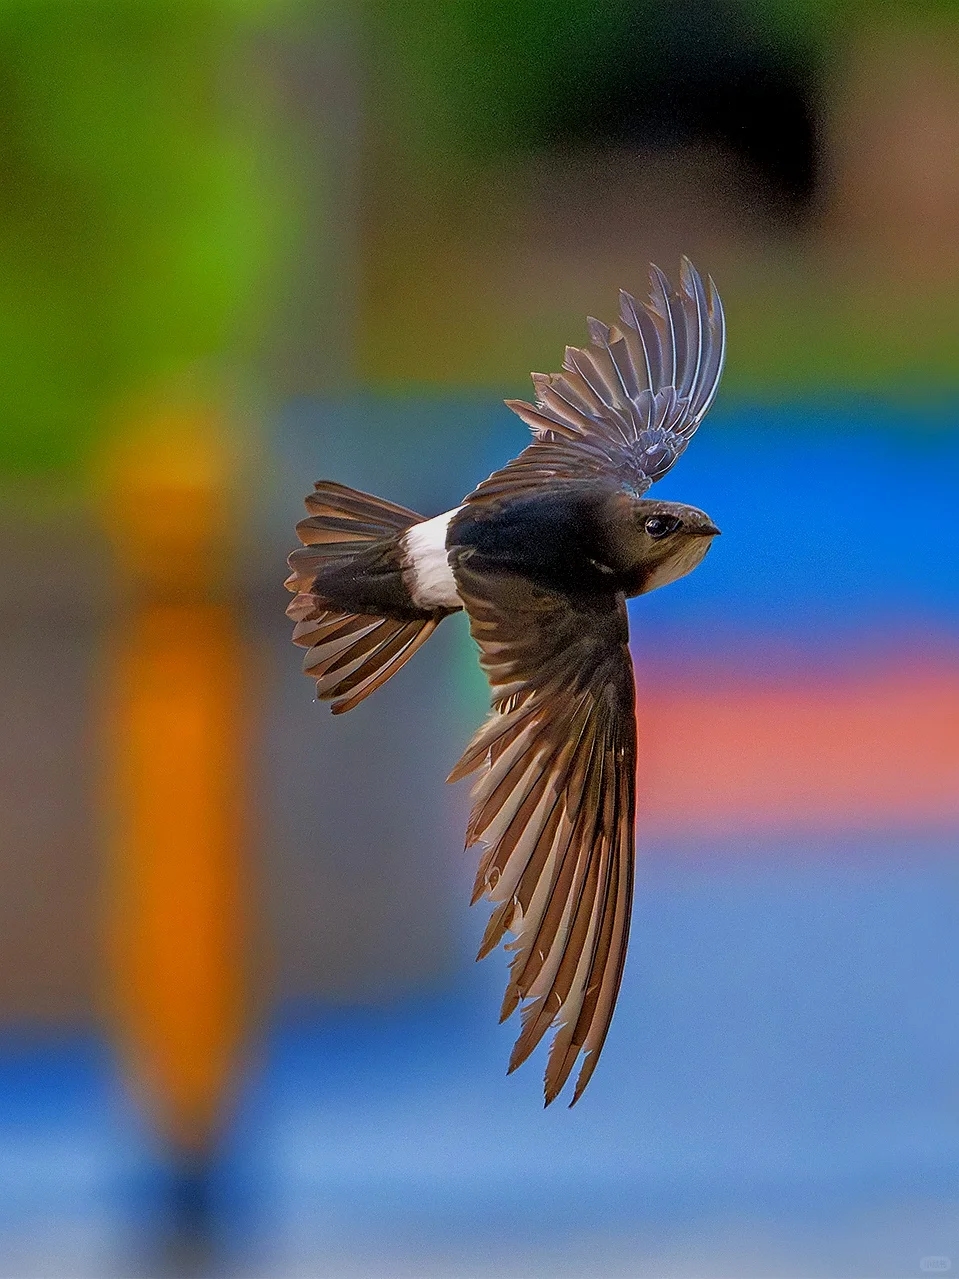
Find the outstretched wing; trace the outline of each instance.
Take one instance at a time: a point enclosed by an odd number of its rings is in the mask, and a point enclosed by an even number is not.
[[[620,292],[620,323],[610,326],[589,318],[590,345],[584,349],[567,347],[562,374],[532,374],[537,397],[535,406],[519,400],[505,401],[531,428],[536,439],[522,454],[481,484],[469,500],[513,495],[557,479],[610,478],[640,495],[670,468],[682,452],[713,401],[721,377],[725,348],[725,322],[721,301],[711,278],[706,285],[689,260],[682,258],[679,290],[674,290],[660,268],[651,266],[649,300],[641,305],[628,293]]]
[[[467,835],[467,847],[481,840],[487,845],[478,870],[473,900],[484,896],[495,905],[478,958],[484,957],[510,932],[514,956],[501,1015],[505,1019],[522,1003],[522,1028],[509,1063],[512,1071],[527,1058],[552,1025],[557,1025],[544,1080],[547,1105],[558,1095],[580,1055],[584,1056],[571,1105],[579,1098],[594,1069],[607,1034],[620,984],[628,936],[633,879],[636,747],[634,689],[625,602],[621,594],[577,601],[485,564],[477,553],[460,552],[452,566],[492,690],[492,712],[449,777],[454,781],[480,768]]]

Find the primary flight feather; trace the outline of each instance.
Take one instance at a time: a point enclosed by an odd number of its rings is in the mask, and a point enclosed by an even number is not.
[[[336,483],[320,481],[305,502],[309,515],[296,526],[301,545],[289,558],[294,642],[305,648],[304,669],[335,714],[351,709],[399,670],[449,613],[465,609],[492,692],[492,710],[449,777],[453,781],[479,770],[465,842],[484,844],[473,895],[495,904],[478,957],[508,938],[513,957],[501,1017],[521,1008],[521,1030],[510,1061],[511,1071],[526,1059],[551,1027],[556,1027],[546,1067],[545,1102],[554,1100],[581,1059],[571,1104],[576,1103],[595,1068],[614,1013],[628,940],[634,864],[636,726],[626,600],[684,576],[700,563],[718,529],[701,510],[644,496],[678,458],[715,398],[725,356],[725,322],[719,296],[684,257],[676,290],[655,266],[646,303],[621,292],[619,322],[610,327],[590,318],[588,348],[567,348],[561,374],[532,374],[537,403],[506,402],[531,428],[534,438],[519,456],[485,480],[454,509],[432,519]]]

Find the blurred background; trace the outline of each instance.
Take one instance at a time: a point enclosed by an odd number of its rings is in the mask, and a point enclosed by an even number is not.
[[[959,239],[959,11],[953,0],[404,0],[3,0],[0,4],[0,758],[0,1274],[14,1276],[543,1276],[890,1278],[959,1269]],[[468,789],[442,783],[487,704],[463,618],[453,619],[395,681],[339,721],[314,702],[285,618],[284,560],[312,480],[333,477],[434,515],[525,444],[525,427],[501,405],[585,338],[585,314],[612,319],[619,285],[642,292],[650,259],[674,274],[682,251],[719,282],[730,323],[727,371],[716,409],[662,492],[708,509],[725,534],[699,573],[632,606],[641,746],[638,892],[623,996],[601,1067],[577,1110],[541,1109],[541,1059],[505,1079],[513,1026],[495,1026],[506,957],[471,962],[485,919],[466,905],[476,856],[461,853]]]

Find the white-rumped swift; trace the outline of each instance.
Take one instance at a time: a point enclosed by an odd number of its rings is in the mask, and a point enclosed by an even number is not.
[[[514,1070],[555,1025],[544,1081],[547,1105],[556,1097],[582,1054],[573,1105],[594,1071],[608,1031],[621,981],[629,928],[633,882],[636,746],[635,698],[625,600],[678,579],[700,564],[719,529],[704,512],[688,505],[646,498],[647,491],[676,461],[714,400],[724,361],[725,324],[718,292],[683,258],[678,290],[653,266],[647,303],[620,293],[620,321],[611,327],[589,318],[589,347],[566,349],[562,374],[532,374],[537,403],[506,402],[531,428],[534,439],[517,457],[484,481],[453,510],[431,518],[333,482],[317,481],[296,531],[303,545],[289,556],[294,642],[307,649],[303,667],[335,714],[351,709],[393,675],[453,611],[465,610],[491,687],[492,710],[450,775],[453,781],[479,770],[465,842],[485,844],[473,894],[495,904],[478,956],[484,957],[509,934],[513,953],[502,1019],[522,1005],[521,1030],[509,1063]]]

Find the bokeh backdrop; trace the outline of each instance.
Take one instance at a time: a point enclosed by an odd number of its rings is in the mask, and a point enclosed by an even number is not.
[[[0,0],[0,1025],[0,1273],[15,1276],[655,1277],[659,1279],[892,1279],[959,1268],[959,211],[959,9],[945,0],[154,0]],[[725,534],[697,574],[632,606],[641,748],[638,893],[624,993],[600,1070],[577,1110],[541,1109],[540,1061],[505,1079],[511,1028],[495,1026],[506,958],[471,961],[485,921],[466,907],[474,857],[461,851],[468,795],[442,781],[487,704],[466,627],[451,621],[398,678],[341,720],[313,701],[285,620],[284,560],[311,481],[333,477],[434,515],[522,447],[526,428],[501,405],[585,336],[585,315],[612,316],[618,286],[642,291],[650,259],[673,273],[684,251],[721,286],[730,326],[727,371],[715,410],[662,490],[709,510]]]

